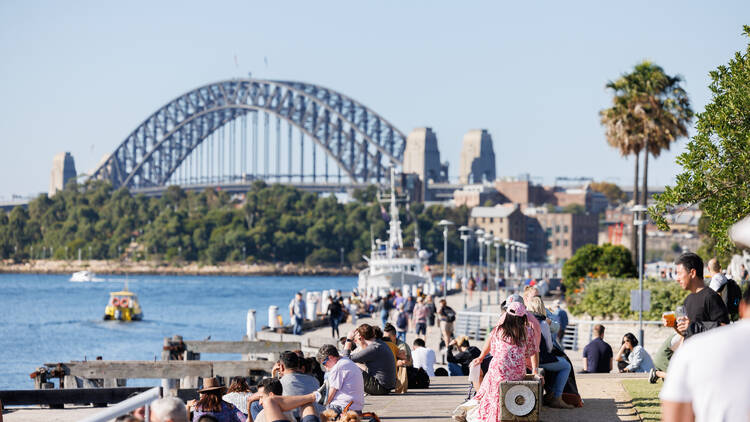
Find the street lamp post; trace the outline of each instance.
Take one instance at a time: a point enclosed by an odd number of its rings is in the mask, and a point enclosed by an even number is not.
[[[463,277],[462,281],[463,299],[463,308],[466,309],[467,307],[467,292],[466,292],[468,285],[467,262],[467,244],[468,240],[471,236],[471,229],[466,226],[462,226],[458,229],[461,234],[460,237],[463,242]]]
[[[496,260],[495,263],[495,276],[494,281],[497,291],[496,295],[497,299],[497,303],[499,304],[499,286],[498,282],[499,278],[499,261],[500,249],[499,251],[500,243],[500,238],[496,236],[494,237],[495,255]]]
[[[484,230],[480,228],[481,229],[475,230],[475,234],[477,238],[477,242],[479,247],[479,266],[478,270],[477,275],[481,272],[483,256],[484,231]]]
[[[504,239],[503,241],[505,246],[505,250],[504,271],[504,276],[506,279],[506,283],[509,277],[509,263],[510,245],[510,241],[509,239]]]
[[[447,242],[448,230],[449,226],[453,225],[454,223],[448,220],[443,219],[437,224],[443,227],[444,247],[443,253],[444,255],[443,278],[443,297],[446,298],[447,296],[447,278],[446,280],[447,272]]]
[[[643,314],[643,289],[644,271],[643,263],[644,265],[643,247],[639,247],[638,261],[639,285],[639,344],[644,345]],[[631,208],[631,211],[636,214],[636,218],[633,223],[636,226],[638,226],[639,245],[642,245],[643,240],[645,237],[645,230],[646,220],[644,214],[648,209],[642,205],[637,205]]]
[[[491,249],[492,245],[493,235],[489,233],[485,233],[485,244],[487,245],[487,249],[486,253],[487,253],[485,265],[486,265],[485,272],[485,278],[487,281],[487,303],[490,304],[490,269]]]

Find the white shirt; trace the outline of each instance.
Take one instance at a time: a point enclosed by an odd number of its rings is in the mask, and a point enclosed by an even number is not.
[[[718,273],[714,275],[713,275],[709,284],[709,287],[713,290],[717,292],[723,285],[727,283],[727,279],[723,274],[719,273]]]
[[[434,365],[436,361],[436,356],[434,350],[423,347],[415,347],[412,351],[412,355],[413,367],[418,368],[423,368],[430,377],[435,377],[434,369]]]
[[[750,320],[745,319],[737,323],[721,327],[690,337],[675,353],[670,363],[667,377],[660,394],[660,400],[675,402],[692,402],[692,406],[697,422],[706,421],[750,421],[750,367],[744,364],[742,358],[750,348]]]

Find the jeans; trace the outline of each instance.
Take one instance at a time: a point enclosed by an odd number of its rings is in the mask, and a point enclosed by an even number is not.
[[[465,375],[460,365],[457,364],[449,361],[448,366],[449,376],[461,376]]]
[[[389,313],[388,312],[386,309],[381,309],[381,329],[384,329],[386,324],[387,324],[388,320]]]
[[[260,401],[256,401],[251,404],[250,409],[251,415],[254,421],[257,417],[261,410],[263,410],[263,407]]]
[[[557,361],[538,365],[546,371],[555,372],[555,378],[551,386],[551,389],[555,397],[560,397],[562,394],[571,370],[571,365],[564,358],[557,356]]]
[[[397,331],[396,338],[397,336],[397,340],[401,340],[400,341],[405,343],[406,341],[406,331]]]
[[[294,318],[293,334],[297,335],[301,335],[302,334],[302,330],[303,318],[296,316]]]
[[[339,334],[339,329],[340,317],[330,317],[329,320],[332,331],[332,337],[337,338],[338,338]]]

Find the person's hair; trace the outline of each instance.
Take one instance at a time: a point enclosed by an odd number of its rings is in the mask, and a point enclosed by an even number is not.
[[[632,347],[636,347],[638,345],[638,341],[635,336],[631,333],[627,333],[624,335],[623,344],[625,339],[630,343]]]
[[[697,278],[703,278],[703,266],[704,268],[703,260],[696,254],[691,252],[687,252],[680,255],[675,261],[675,265],[682,265],[684,269],[688,272],[695,269]]]
[[[231,379],[231,383],[227,390],[227,393],[236,392],[249,392],[250,388],[245,378],[243,377],[234,377]]]
[[[420,338],[418,338],[414,340],[413,344],[414,346],[425,347],[425,341],[422,339]]]
[[[220,422],[218,418],[210,414],[205,414],[201,416],[200,416],[197,422]]]
[[[390,323],[386,323],[383,330],[386,333],[390,333],[388,332],[396,333],[396,328]]]
[[[361,324],[361,325],[357,327],[357,331],[363,339],[367,340],[371,340],[375,338],[375,332],[373,328],[373,327],[368,324]]]
[[[444,299],[441,299],[439,303],[442,305],[446,305],[447,303],[448,302]]]
[[[212,390],[210,391],[202,392],[196,404],[195,408],[203,411],[210,412],[220,412],[222,407],[221,405],[222,401],[221,394],[222,396],[222,390]]]
[[[141,419],[129,414],[124,414],[126,415],[121,415],[116,418],[114,422],[142,422],[142,420]]]
[[[286,367],[284,368],[291,370],[295,370],[299,369],[300,365],[300,360],[299,356],[295,353],[291,351],[285,351],[281,353],[280,358],[281,363]]]
[[[162,422],[170,419],[174,422],[187,422],[187,414],[186,407],[182,400],[176,397],[167,397],[156,400],[150,406],[152,420],[154,419],[158,422]]]
[[[264,389],[264,394],[272,393],[280,397],[283,393],[283,387],[279,379],[275,378],[264,378],[258,383],[258,387]]]
[[[718,273],[721,269],[721,267],[719,263],[717,258],[713,258],[708,261],[707,267],[708,265],[709,270],[714,273]]]
[[[546,316],[546,311],[542,299],[537,296],[533,296],[535,297],[530,297],[526,299],[525,304],[527,309],[532,312],[539,315]]]
[[[526,340],[526,327],[527,319],[526,315],[519,316],[515,316],[509,313],[506,313],[505,318],[501,326],[503,339],[517,346],[521,346]]]
[[[382,330],[377,326],[372,326],[372,327],[374,334],[374,338],[377,339],[382,339],[384,338],[384,334]]]
[[[318,351],[316,356],[317,362],[321,362],[330,356],[338,358],[339,356],[338,350],[334,345],[330,344],[326,344],[321,346]]]
[[[603,336],[604,332],[605,332],[605,328],[604,326],[600,324],[596,324],[593,328],[594,332],[600,337]]]
[[[470,343],[468,339],[469,338],[463,338],[462,341],[456,346],[463,347],[470,347]]]

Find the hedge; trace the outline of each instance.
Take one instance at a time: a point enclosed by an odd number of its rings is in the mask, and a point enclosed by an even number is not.
[[[575,315],[587,315],[593,317],[629,319],[637,318],[638,312],[630,311],[630,290],[638,290],[638,279],[590,279],[584,283],[582,291],[568,296],[568,303],[571,313]],[[682,304],[689,292],[685,290],[675,281],[663,281],[649,280],[644,282],[644,290],[651,290],[651,310],[644,313],[644,319],[651,320],[660,320],[663,312],[672,311]]]

